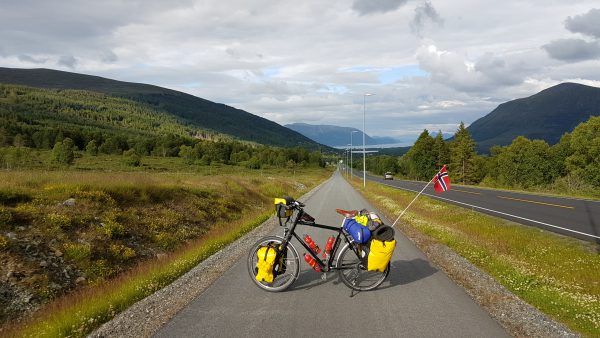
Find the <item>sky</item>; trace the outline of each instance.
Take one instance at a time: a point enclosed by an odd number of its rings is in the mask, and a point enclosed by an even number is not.
[[[301,1],[233,0],[122,0],[89,1],[85,0],[0,0],[0,67],[50,68],[166,87],[245,110],[283,125],[296,122],[354,127],[362,130],[364,112],[366,134],[395,137],[404,145],[410,145],[423,130],[453,135],[461,121],[468,125],[508,100],[529,96],[556,84],[569,81],[600,87],[600,2],[596,0],[511,0],[499,1],[477,0],[305,0]]]

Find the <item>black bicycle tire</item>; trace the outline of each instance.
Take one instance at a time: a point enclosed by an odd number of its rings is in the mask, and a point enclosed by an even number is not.
[[[387,278],[389,274],[391,265],[389,262],[384,272],[381,272],[382,276],[374,284],[367,287],[358,287],[352,284],[352,282],[345,277],[344,270],[341,266],[343,259],[347,252],[349,252],[355,256],[354,251],[350,248],[350,244],[348,242],[339,252],[337,260],[336,265],[338,272],[339,277],[346,286],[356,291],[369,291],[374,289],[381,285]],[[362,271],[370,273],[374,273],[373,271],[361,270],[356,271]],[[357,263],[358,265],[358,257],[356,257]]]
[[[251,247],[247,259],[247,268],[251,279],[257,287],[269,292],[280,292],[289,288],[298,277],[300,268],[299,254],[295,248],[291,243],[287,242],[288,256],[288,260],[290,254],[295,257],[292,258],[295,266],[294,271],[291,272],[291,278],[280,286],[274,287],[269,286],[262,282],[259,282],[255,277],[255,265],[253,262],[254,258],[259,247],[269,242],[274,242],[281,243],[284,238],[277,236],[268,236],[260,239]]]

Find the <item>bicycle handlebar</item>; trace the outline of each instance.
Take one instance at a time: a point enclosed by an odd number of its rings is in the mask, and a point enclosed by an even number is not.
[[[294,201],[293,204],[294,207],[301,208],[305,207],[305,204],[299,201]]]

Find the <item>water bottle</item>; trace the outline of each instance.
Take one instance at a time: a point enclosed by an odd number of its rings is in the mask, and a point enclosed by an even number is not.
[[[309,235],[305,234],[304,239],[304,240],[313,251],[317,254],[318,254],[322,251],[321,250],[318,246],[312,239]]]
[[[321,269],[319,265],[315,259],[310,255],[306,253],[305,252],[304,257],[305,261],[316,271],[320,273]]]
[[[323,255],[324,258],[326,258],[330,255],[333,245],[335,241],[335,237],[332,236],[328,238]]]

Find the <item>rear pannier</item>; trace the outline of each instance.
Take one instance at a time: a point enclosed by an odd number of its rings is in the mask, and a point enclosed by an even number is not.
[[[369,249],[367,269],[370,271],[375,271],[384,272],[391,259],[396,246],[396,242],[394,238],[394,229],[388,226],[380,226],[377,230],[373,232],[373,238],[369,244]]]

